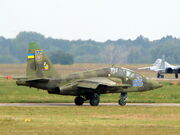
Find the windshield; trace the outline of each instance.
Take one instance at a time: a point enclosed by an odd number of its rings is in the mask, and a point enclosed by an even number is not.
[[[140,74],[133,71],[129,69],[125,68],[117,68],[113,67],[112,69],[111,67],[111,74],[117,74],[121,76],[125,76],[129,78],[133,78],[142,79],[142,75],[140,75]]]

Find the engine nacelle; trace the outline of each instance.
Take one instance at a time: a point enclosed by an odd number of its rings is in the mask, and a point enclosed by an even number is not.
[[[180,68],[178,68],[176,72],[179,73],[180,73]]]
[[[173,69],[171,68],[166,68],[165,72],[167,73],[171,73],[169,74],[173,73]]]
[[[58,86],[57,88],[56,88],[52,90],[48,90],[48,93],[51,94],[60,94],[60,90]]]
[[[70,84],[62,86],[60,89],[60,94],[63,95],[77,95],[77,91],[78,87],[77,89],[77,83],[70,83]]]

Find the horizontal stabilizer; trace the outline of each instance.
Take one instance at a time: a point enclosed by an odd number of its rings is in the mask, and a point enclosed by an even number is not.
[[[49,80],[50,79],[42,78],[39,78],[35,79],[31,79],[25,81],[27,82],[48,82]]]

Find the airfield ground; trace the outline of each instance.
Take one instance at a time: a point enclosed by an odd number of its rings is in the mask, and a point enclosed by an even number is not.
[[[0,107],[0,134],[3,135],[40,135],[64,135],[62,134],[71,135],[77,135],[82,134],[91,135],[95,134],[110,135],[124,134],[129,135],[142,135],[146,134],[151,135],[176,135],[180,134],[180,107],[132,107],[127,106],[123,107],[115,106],[101,106],[97,107],[83,106],[79,107],[75,106],[63,106],[59,107]]]
[[[167,135],[171,134],[176,135],[180,134],[180,107],[162,107],[128,106],[100,106],[96,107],[88,106],[57,106],[53,107],[0,107],[0,135],[39,135],[50,134],[54,135],[65,134],[84,134],[88,135],[97,134],[109,135],[113,134],[125,134],[142,135],[146,134],[151,135],[158,135],[160,134]],[[74,97],[69,96],[51,95],[46,92],[32,88],[16,86],[15,81],[13,80],[6,80],[5,78],[0,80],[0,102],[49,102],[53,103],[58,102],[70,103],[74,101]],[[171,80],[159,81],[164,84],[164,87],[156,90],[140,93],[129,93],[129,97],[128,102],[133,103],[180,103],[180,80]],[[82,66],[77,64],[69,66],[56,65],[56,67],[60,73],[66,73],[84,71],[87,69],[93,69],[107,66],[108,65],[86,64]],[[0,65],[0,75],[25,76],[25,64],[19,65]],[[101,95],[101,102],[113,102],[117,103],[120,94]],[[156,73],[149,71],[148,72],[142,71],[138,71],[148,77],[155,77]],[[147,65],[117,65],[133,69],[138,67],[149,66]],[[168,75],[167,78],[175,78],[171,75]]]

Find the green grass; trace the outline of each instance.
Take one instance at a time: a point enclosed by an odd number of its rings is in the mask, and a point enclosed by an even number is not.
[[[45,91],[39,90],[32,88],[20,86],[16,86],[15,81],[0,80],[0,102],[65,102],[72,102],[74,101],[74,97],[72,96],[66,96],[49,94]],[[127,94],[129,95],[128,102],[133,102],[162,103],[180,103],[180,97],[179,99],[180,91],[180,85],[171,85],[171,83],[167,82],[168,83],[164,83],[164,87],[161,88],[156,90],[145,92],[139,93],[141,92],[129,93]],[[119,94],[105,94],[101,95],[101,102],[117,102],[119,98]]]
[[[58,107],[0,107],[0,135],[45,135],[64,135],[62,134],[71,135],[78,135],[82,134],[89,135],[99,134],[108,135],[124,134],[131,135],[145,135],[143,134],[152,135],[157,135],[161,134],[163,135],[167,135],[171,134],[176,135],[180,134],[180,108],[176,107],[131,107],[127,106],[123,107],[117,106],[97,106],[99,107],[83,106],[80,107],[76,106],[62,106]],[[29,118],[30,122],[24,122]]]

